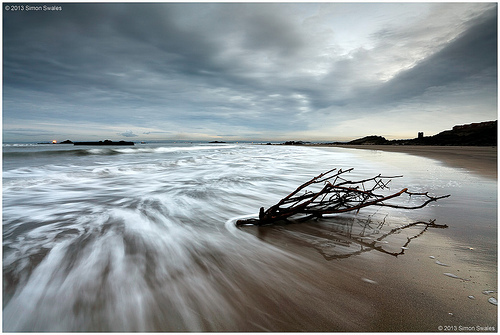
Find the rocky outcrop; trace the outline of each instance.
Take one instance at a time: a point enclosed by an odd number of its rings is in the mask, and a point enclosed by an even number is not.
[[[346,143],[335,142],[332,144],[366,145],[431,145],[454,146],[497,146],[497,121],[486,121],[488,122],[474,123],[454,126],[451,130],[444,131],[432,136],[424,136],[420,132],[418,137],[413,139],[399,140],[388,140],[381,136],[377,136],[373,135],[354,140]]]
[[[358,139],[349,142],[346,144],[359,145],[382,145],[389,144],[388,140],[381,136],[371,135],[373,136],[368,136]]]
[[[487,121],[489,122],[475,123],[455,126],[450,130],[444,131],[432,136],[426,137],[422,137],[405,141],[401,144],[430,145],[446,145],[469,146],[497,146],[497,121]]]

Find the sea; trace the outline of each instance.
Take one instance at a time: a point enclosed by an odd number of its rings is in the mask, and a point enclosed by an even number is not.
[[[432,256],[420,243],[435,241],[439,248],[463,252],[447,260],[484,274],[477,289],[496,290],[497,210],[497,181],[464,169],[447,166],[439,161],[401,153],[303,146],[269,145],[257,143],[165,143],[138,143],[133,146],[74,146],[70,144],[3,144],[2,208],[3,230],[3,331],[41,332],[102,331],[130,332],[143,331],[366,331],[384,328],[360,322],[377,316],[369,298],[377,276],[396,276],[403,269],[388,270],[383,274],[368,271],[363,265],[391,262],[395,257],[360,242],[362,237],[374,238],[411,222],[434,220],[451,228],[445,229],[419,228],[397,231],[384,247],[406,252],[396,258],[407,260]],[[257,217],[260,207],[268,208],[310,179],[333,168],[352,169],[345,178],[360,180],[378,175],[399,176],[389,183],[391,193],[407,187],[411,191],[450,196],[416,211],[368,207],[357,213],[346,213],[307,223],[284,225],[272,229],[235,226],[236,219]],[[346,282],[361,283],[356,294],[340,284]],[[456,272],[451,268],[446,271],[470,282],[471,273]],[[404,197],[403,204],[415,204],[419,199]],[[462,258],[470,249],[475,251],[474,257]],[[407,243],[415,235],[421,242]],[[497,308],[484,300],[485,308]],[[443,281],[456,279],[441,276]]]

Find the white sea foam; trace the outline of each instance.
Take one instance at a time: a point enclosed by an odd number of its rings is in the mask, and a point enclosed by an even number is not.
[[[313,329],[318,322],[328,322],[330,315],[318,315],[314,318],[296,318],[295,314],[308,308],[307,301],[330,306],[329,295],[312,287],[317,279],[313,273],[296,273],[292,271],[300,260],[234,227],[234,217],[255,216],[261,206],[268,207],[309,179],[331,168],[356,168],[348,177],[371,177],[380,173],[401,174],[382,162],[369,164],[347,151],[281,146],[247,145],[171,145],[159,144],[147,147],[75,149],[71,146],[45,146],[25,148],[5,147],[3,178],[3,209],[4,331],[229,331],[241,329],[277,329],[272,314],[277,310],[287,310],[287,323],[301,323],[304,329]],[[404,180],[394,180],[392,187],[398,189],[403,185],[418,189],[425,187],[410,176]],[[433,187],[440,195],[447,192],[446,186],[435,181]],[[432,207],[419,212],[424,216],[428,216]],[[249,312],[253,317],[249,324]]]

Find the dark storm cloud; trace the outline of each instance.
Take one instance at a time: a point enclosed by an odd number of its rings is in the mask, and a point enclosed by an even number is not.
[[[102,4],[89,5],[73,4],[64,6],[64,13],[32,13],[26,12],[8,16],[4,21],[4,46],[4,82],[7,92],[15,96],[15,88],[22,88],[24,96],[44,94],[44,101],[53,97],[53,115],[71,113],[73,105],[84,109],[79,113],[75,111],[72,117],[84,117],[96,112],[98,119],[109,117],[109,123],[118,115],[129,115],[130,110],[145,105],[165,108],[171,118],[179,117],[168,108],[184,111],[194,108],[203,103],[201,108],[212,112],[215,106],[229,104],[224,97],[213,101],[206,91],[211,88],[224,87],[251,93],[255,97],[265,90],[256,79],[246,78],[250,69],[236,57],[227,59],[220,56],[224,51],[225,36],[237,32],[237,42],[248,54],[254,49],[272,49],[285,54],[299,47],[300,42],[286,33],[292,27],[282,19],[278,20],[259,6],[254,12],[230,4],[218,16],[230,18],[222,23],[212,22],[201,28],[195,25],[183,26],[175,16],[185,10],[184,5]],[[242,21],[231,21],[234,12],[243,15]],[[155,117],[159,111],[141,111],[146,116]],[[36,110],[26,109],[27,117],[32,117]],[[209,9],[209,4],[196,6]],[[101,113],[107,107],[106,115]],[[218,118],[232,118],[228,115]],[[64,107],[58,111],[57,105]],[[185,4],[188,9],[193,5]]]
[[[275,4],[228,4],[224,6],[222,10],[218,12],[219,23],[214,26],[214,32],[217,32],[223,38],[228,36],[238,42],[244,51],[252,53],[257,53],[261,50],[268,52],[275,53],[282,57],[288,57],[299,51],[306,46],[307,42],[295,23],[288,18],[289,13],[286,7],[282,7]]]
[[[139,79],[145,70],[160,70],[163,64],[163,71],[169,72],[167,65],[176,66],[182,65],[184,69],[192,68],[192,64],[198,64],[197,68],[204,67],[201,63],[209,48],[201,37],[191,33],[180,31],[171,22],[168,6],[157,6],[149,7],[136,4],[122,5],[64,5],[64,13],[37,14],[28,12],[20,13],[18,17],[8,16],[4,23],[4,31],[14,32],[4,36],[4,65],[7,84],[31,86],[48,90],[81,87],[100,87],[108,89],[125,84],[119,74],[135,74]]]
[[[89,3],[85,4],[63,4],[60,12],[4,12],[3,29],[3,96],[4,124],[14,128],[23,127],[23,123],[36,121],[77,123],[84,129],[85,123],[115,125],[111,133],[127,136],[122,129],[135,129],[143,135],[206,131],[207,134],[275,132],[282,133],[314,129],[313,121],[329,115],[347,118],[377,112],[389,104],[396,104],[421,96],[434,87],[447,87],[472,78],[478,83],[496,80],[496,5],[474,7],[474,19],[467,18],[461,34],[450,41],[444,38],[451,28],[430,29],[417,38],[399,27],[406,22],[393,26],[382,25],[369,17],[369,11],[378,7],[375,3],[356,17],[357,11],[365,10],[363,5],[256,3],[152,3]],[[392,67],[400,59],[406,60],[414,51],[406,49],[418,43],[424,45],[437,39],[443,41],[409,68],[395,69],[396,75],[387,80],[380,80],[376,74]],[[349,34],[345,27],[353,22],[367,25],[369,39],[359,35],[362,29],[352,36],[341,35],[337,29]],[[322,11],[336,14],[342,6],[352,6],[351,17],[336,16],[332,19],[324,19]],[[391,5],[381,5],[381,13],[391,18],[399,16]],[[449,5],[442,17],[450,17],[462,5]],[[399,51],[394,45],[405,44]]]
[[[399,55],[412,54],[412,49],[408,50],[405,45],[412,37],[393,31],[381,30],[373,35],[376,42],[375,47],[371,50],[361,48],[353,52],[350,57],[338,60],[329,72],[315,89],[309,91],[306,87],[301,91],[310,96],[315,108],[320,109],[350,106],[373,107],[378,106],[382,108],[420,97],[430,90],[461,84],[468,80],[472,80],[474,85],[485,85],[496,86],[497,75],[497,8],[495,7],[467,23],[467,29],[454,39],[440,46],[440,50],[420,60],[408,69],[401,70],[393,77],[386,81],[374,80],[367,79],[366,72],[376,72],[380,63],[376,56],[386,49],[394,47]],[[399,50],[393,45],[404,45]],[[364,109],[364,113],[370,113],[371,109]],[[390,66],[391,64],[383,63],[382,65]]]
[[[492,84],[496,83],[497,63],[497,16],[496,9],[475,20],[475,24],[441,50],[427,58],[410,69],[401,73],[380,87],[375,89],[368,101],[372,102],[393,102],[422,95],[429,89],[462,82],[467,79],[475,76],[484,77]]]

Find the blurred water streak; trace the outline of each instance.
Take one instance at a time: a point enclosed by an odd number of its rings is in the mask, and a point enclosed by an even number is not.
[[[359,308],[355,299],[347,306],[333,308],[325,290],[332,281],[318,276],[323,270],[252,235],[227,227],[227,222],[234,217],[256,213],[261,206],[270,206],[308,179],[331,168],[354,168],[353,179],[398,171],[385,162],[368,164],[357,156],[340,149],[327,151],[313,148],[256,145],[154,144],[123,148],[77,148],[70,146],[4,146],[3,197],[3,331],[265,331],[364,330],[355,323],[372,313],[369,307]],[[445,193],[459,181],[437,178],[420,183],[416,171],[401,182],[418,190],[429,186],[436,193]],[[335,317],[338,313],[357,314],[352,318]]]

